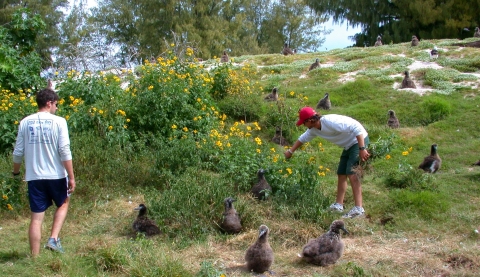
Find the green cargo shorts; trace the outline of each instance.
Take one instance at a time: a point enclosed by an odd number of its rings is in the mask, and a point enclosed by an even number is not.
[[[353,168],[359,163],[359,150],[358,143],[352,146],[347,150],[343,150],[341,155],[337,171],[338,176],[339,175],[349,175],[354,174]],[[364,138],[365,147],[368,147],[369,143],[369,139],[368,136]]]

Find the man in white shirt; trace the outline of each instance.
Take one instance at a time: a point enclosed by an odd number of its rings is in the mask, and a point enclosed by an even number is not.
[[[330,206],[330,210],[342,212],[344,208],[343,206],[344,198],[347,186],[347,177],[352,187],[355,205],[348,213],[342,217],[351,218],[364,215],[363,203],[360,178],[358,178],[353,169],[358,164],[359,160],[366,161],[370,155],[366,148],[369,143],[368,134],[364,127],[356,120],[347,116],[332,114],[321,116],[312,107],[304,107],[299,112],[299,119],[296,124],[298,126],[303,125],[309,129],[300,136],[293,146],[284,153],[285,157],[288,159],[292,156],[294,151],[307,142],[318,136],[323,138],[343,148],[337,172],[338,180],[336,202]]]
[[[20,123],[13,155],[13,175],[18,177],[23,159],[25,160],[25,180],[28,184],[28,190],[31,213],[31,220],[29,230],[30,247],[32,256],[36,256],[40,253],[41,227],[43,222],[45,211],[54,202],[57,207],[53,220],[50,237],[45,248],[62,253],[64,252],[58,236],[66,218],[69,204],[70,195],[75,189],[75,182],[67,123],[65,119],[55,115],[57,109],[58,95],[50,88],[45,88],[37,93],[36,100],[38,107],[38,112],[24,118]]]

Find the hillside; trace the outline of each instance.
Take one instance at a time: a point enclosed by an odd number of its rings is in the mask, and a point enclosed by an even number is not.
[[[29,221],[28,202],[16,213],[1,210],[0,276],[252,276],[244,267],[244,251],[256,240],[259,225],[266,224],[270,229],[270,243],[276,256],[271,271],[263,276],[477,276],[480,268],[480,207],[480,167],[471,165],[480,159],[480,128],[476,121],[479,115],[480,59],[477,48],[457,46],[458,40],[421,41],[415,48],[408,43],[366,48],[351,48],[286,56],[280,54],[231,57],[230,76],[247,70],[253,72],[242,84],[248,83],[254,91],[244,95],[232,94],[216,101],[217,109],[226,115],[223,124],[204,138],[215,137],[213,143],[200,147],[193,141],[171,138],[172,144],[145,135],[126,147],[114,140],[112,144],[104,143],[97,137],[80,131],[71,137],[78,189],[73,196],[69,214],[61,234],[66,254],[60,255],[43,250],[36,260],[29,258],[27,232]],[[292,144],[305,129],[295,126],[298,109],[305,105],[314,106],[328,92],[333,106],[330,110],[319,110],[322,114],[333,113],[349,115],[363,123],[370,134],[372,160],[361,168],[365,218],[344,219],[349,235],[343,235],[345,253],[334,266],[321,267],[304,264],[297,256],[306,242],[324,233],[332,221],[342,216],[325,210],[335,198],[337,161],[341,148],[317,138],[288,161],[283,160],[284,148],[271,142],[276,126],[281,126],[287,140]],[[223,199],[229,196],[236,198],[235,207],[242,218],[243,231],[236,235],[225,235],[218,230],[218,221],[223,211]],[[134,235],[130,227],[137,214],[133,209],[140,203],[147,203],[151,217],[159,224],[162,234],[151,238]],[[259,168],[265,168],[273,191],[266,201],[256,201],[248,193]],[[425,174],[416,168],[436,142],[443,162],[438,174]],[[388,110],[395,110],[400,122],[400,129],[387,128]],[[409,71],[416,89],[399,89],[405,72]],[[279,92],[279,102],[265,102],[264,97],[276,86]],[[7,155],[0,162],[2,172],[11,172],[11,156]],[[212,72],[220,65],[216,58],[199,64]],[[51,207],[46,214],[43,238],[48,234],[53,212]],[[346,208],[353,206],[350,186],[345,199]],[[440,56],[432,59],[429,53],[436,45]],[[318,57],[321,66],[309,71],[309,67]],[[59,92],[67,94],[68,82]],[[152,116],[151,121],[160,122],[162,118]],[[135,112],[134,108],[124,109],[127,114]],[[167,122],[165,126],[182,129]]]

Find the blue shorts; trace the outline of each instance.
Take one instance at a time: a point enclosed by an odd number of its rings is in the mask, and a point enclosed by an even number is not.
[[[350,175],[354,174],[353,168],[359,163],[359,151],[358,143],[352,146],[347,150],[343,150],[341,155],[337,172],[338,175]],[[369,143],[369,139],[368,136],[364,138],[365,147],[368,147]]]
[[[47,208],[51,206],[53,201],[58,208],[63,205],[67,197],[68,182],[66,177],[62,179],[48,180],[36,180],[28,181],[28,191],[30,206],[31,211],[37,213],[44,212]]]

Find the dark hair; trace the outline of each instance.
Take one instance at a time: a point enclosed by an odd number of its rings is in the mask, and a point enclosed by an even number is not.
[[[39,91],[36,96],[36,100],[38,107],[38,108],[42,108],[46,106],[47,103],[51,101],[53,102],[58,101],[59,97],[56,92],[49,88],[46,88]]]
[[[320,119],[321,117],[321,115],[317,114],[314,115],[306,120],[304,121],[316,121]]]

